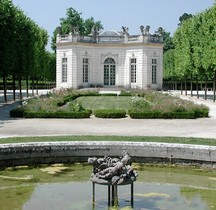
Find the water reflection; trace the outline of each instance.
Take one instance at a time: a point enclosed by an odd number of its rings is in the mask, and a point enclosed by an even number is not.
[[[4,180],[0,178],[0,201],[2,210],[12,210],[16,209],[25,210],[36,210],[40,209],[53,210],[103,210],[108,209],[107,191],[107,186],[96,185],[96,202],[94,207],[92,204],[92,184],[86,174],[91,174],[91,169],[87,167],[79,168],[79,175],[73,174],[77,170],[72,167],[72,169],[59,175],[42,175],[35,169],[31,172],[40,177],[39,181],[33,181],[27,182],[11,180]],[[145,209],[154,210],[168,210],[172,209],[179,210],[207,210],[216,208],[216,176],[214,172],[206,172],[193,169],[188,170],[182,169],[152,168],[147,168],[143,171],[139,171],[138,181],[134,183],[134,210],[141,210]],[[130,209],[130,190],[128,186],[118,186],[119,209],[126,210]],[[18,174],[29,174],[29,170],[22,170],[21,172],[17,171],[11,171],[8,175],[14,176]],[[83,179],[79,176],[83,174]],[[49,178],[50,182],[47,181]]]

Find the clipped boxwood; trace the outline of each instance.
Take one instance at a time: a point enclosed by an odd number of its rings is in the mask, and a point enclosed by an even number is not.
[[[87,111],[79,112],[57,112],[59,111],[55,112],[44,112],[46,111],[35,112],[25,111],[24,113],[24,117],[27,118],[89,118],[91,114],[91,111],[89,110],[85,110]]]
[[[94,113],[95,116],[99,118],[122,118],[126,117],[126,111],[124,110],[107,110],[103,109],[105,110],[96,110]]]
[[[138,119],[154,119],[161,118],[161,112],[157,111],[142,112],[132,111],[134,110],[129,110],[128,113],[129,114],[131,118]]]
[[[122,91],[119,95],[120,96],[131,96],[134,95],[130,92],[126,92]]]
[[[184,111],[185,112],[172,112],[162,113],[162,114],[161,118],[168,119],[194,119],[196,118],[195,114],[196,113],[192,111],[188,112]]]
[[[104,96],[118,96],[118,94],[116,93],[102,93],[99,95]]]
[[[195,109],[195,114],[196,118],[202,118],[209,117],[209,109],[197,109],[196,111]]]
[[[13,117],[18,117],[22,118],[24,115],[24,111],[23,107],[17,107],[17,108],[10,110],[10,116]]]
[[[131,118],[138,119],[194,119],[196,118],[195,113],[195,112],[163,112],[165,113],[158,111],[141,112],[133,111],[134,110],[129,110],[128,114],[129,114]]]

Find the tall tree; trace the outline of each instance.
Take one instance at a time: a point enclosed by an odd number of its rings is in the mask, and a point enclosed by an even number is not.
[[[183,21],[188,20],[188,19],[193,17],[193,15],[192,14],[184,13],[183,15],[179,17],[179,21],[180,21],[178,25],[181,26],[183,22]]]
[[[103,27],[100,21],[95,21],[93,17],[91,17],[85,20],[81,17],[82,13],[80,13],[71,7],[67,9],[66,16],[65,18],[60,18],[60,23],[61,33],[64,34],[69,34],[72,30],[75,27],[79,28],[79,31],[80,35],[89,35],[91,32],[92,27],[95,26],[99,29],[97,30],[103,29]],[[58,26],[54,31],[53,34],[51,46],[53,50],[55,50],[56,36],[58,32],[59,28]]]

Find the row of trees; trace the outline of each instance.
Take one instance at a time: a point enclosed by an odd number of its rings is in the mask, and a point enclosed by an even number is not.
[[[5,103],[7,100],[7,83],[8,79],[13,81],[14,99],[15,101],[15,92],[17,82],[20,92],[20,98],[22,98],[22,80],[26,81],[27,94],[28,96],[29,85],[29,81],[31,78],[33,89],[37,84],[37,80],[55,80],[55,55],[45,50],[48,40],[48,35],[46,31],[38,26],[35,22],[25,15],[22,10],[14,6],[11,0],[1,0],[0,7],[0,41],[0,78],[3,82],[4,91],[4,95]]]
[[[213,81],[214,99],[215,102],[216,65],[216,23],[216,5],[212,6],[212,7],[205,11],[193,16],[189,15],[183,20],[174,34],[172,39],[173,43],[173,47],[165,51],[164,56],[164,79],[168,81],[175,81],[181,83],[181,91],[183,87],[183,82],[185,85],[185,91],[187,88],[187,81],[191,80],[191,94],[193,87],[194,80],[196,84],[197,96],[199,91],[201,82],[205,81],[205,99],[206,97],[207,89],[207,85],[209,81]]]

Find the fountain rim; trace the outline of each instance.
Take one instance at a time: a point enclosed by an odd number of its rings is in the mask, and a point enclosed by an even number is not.
[[[173,163],[178,162],[187,163],[216,164],[216,146],[198,145],[186,144],[168,143],[146,142],[130,142],[108,141],[62,141],[60,142],[38,142],[18,143],[0,144],[0,166],[4,166],[33,164],[61,162],[65,163],[76,162],[86,162],[89,157],[103,157],[104,155],[113,156],[119,156],[123,150],[127,150],[133,159],[133,162],[154,162],[155,160],[159,162],[166,162]]]

